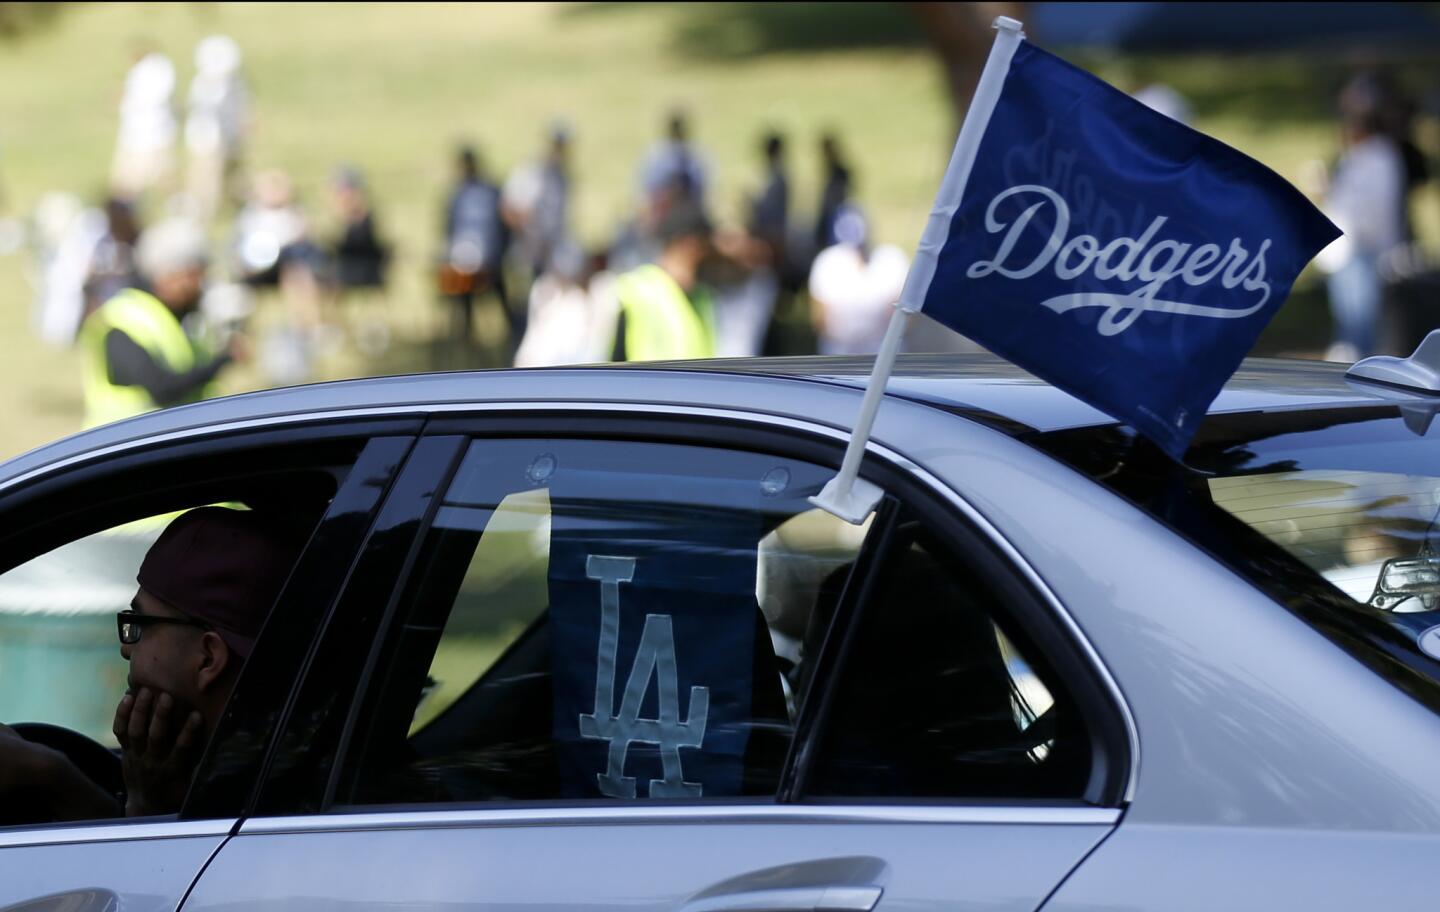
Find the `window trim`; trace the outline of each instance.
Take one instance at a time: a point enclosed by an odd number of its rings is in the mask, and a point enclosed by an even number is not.
[[[241,429],[222,429],[206,435],[164,435],[143,439],[42,467],[11,483],[0,486],[0,513],[9,519],[18,513],[37,512],[39,518],[13,531],[0,531],[0,566],[9,561],[5,556],[18,540],[30,537],[37,528],[68,536],[74,528],[91,528],[91,521],[85,520],[86,511],[74,510],[58,515],[35,509],[45,501],[63,495],[80,485],[111,484],[114,479],[155,468],[158,462],[179,462],[261,448],[301,450],[307,444],[322,441],[365,440],[385,436],[413,436],[419,433],[423,423],[417,420],[366,419],[350,421],[327,420],[281,431],[258,423]],[[121,501],[134,496],[130,491],[115,494],[111,501]],[[296,463],[306,460],[297,456]]]
[[[269,695],[261,701],[274,709],[274,724],[260,743],[254,745],[253,771],[248,788],[231,803],[216,799],[206,788],[192,786],[180,811],[182,819],[203,819],[220,815],[240,817],[252,807],[261,786],[267,779],[284,725],[319,642],[320,633],[362,552],[363,544],[391,486],[399,476],[417,440],[415,435],[384,435],[367,438],[352,464],[346,485],[342,485],[309,539],[295,568],[303,574],[286,582],[273,611],[289,629],[280,636],[269,621],[270,635],[257,639],[257,650],[287,649],[295,659],[295,675],[286,683],[273,683]],[[221,765],[215,751],[221,735],[234,734],[240,709],[234,699],[245,679],[243,674],[197,767],[196,782],[208,781],[212,766]],[[344,575],[323,572],[332,561],[343,562],[347,569]],[[309,608],[308,614],[293,610],[297,604]],[[238,736],[243,744],[248,742],[242,730]]]
[[[878,564],[891,550],[902,506],[894,496],[885,494],[878,505],[871,529],[842,588],[835,612],[823,639],[814,675],[808,685],[811,690],[819,688],[818,699],[810,699],[806,693],[782,777],[776,801],[782,804],[792,804],[801,800],[813,763],[814,752],[820,747],[836,694],[833,680],[842,673],[853,646],[857,628],[856,617],[873,592],[879,578]]]
[[[1091,753],[1089,776],[1081,796],[1031,797],[984,797],[960,795],[904,798],[835,794],[809,794],[807,790],[815,754],[822,756],[834,712],[835,683],[828,688],[811,730],[807,753],[812,755],[796,777],[794,800],[808,804],[846,804],[894,801],[963,806],[1001,801],[1066,803],[1078,800],[1090,806],[1103,806],[1110,769],[1101,743],[1105,733],[1096,730],[1094,707],[1087,706],[1084,693],[1078,695],[1070,685],[1074,673],[1065,666],[1073,666],[1064,647],[1055,647],[1053,634],[1045,620],[1026,617],[1035,613],[1034,596],[1022,585],[1010,565],[998,560],[976,531],[956,523],[948,537],[941,526],[922,517],[913,504],[900,503],[887,494],[886,500],[894,502],[884,540],[877,542],[859,592],[852,595],[848,581],[835,622],[843,627],[829,638],[839,641],[830,660],[836,678],[844,675],[855,654],[860,629],[868,612],[884,609],[873,598],[886,559],[894,555],[897,544],[903,544],[901,527],[917,524],[923,533],[969,564],[969,569],[1003,606],[1003,617],[989,617],[990,622],[1001,632],[1013,624],[1025,638],[1035,642],[1066,692],[1066,698],[1075,703],[1084,722]],[[833,649],[827,639],[826,649]]]
[[[417,433],[423,425],[426,409],[412,406],[346,409],[272,416],[173,430],[135,438],[64,456],[0,482],[0,505],[18,493],[27,491],[28,486],[70,471],[89,469],[104,471],[116,464],[116,460],[167,445],[225,446],[226,442],[251,432],[283,434],[288,439],[296,439],[294,435],[323,435],[338,428],[355,428],[356,436],[379,436]]]
[[[458,809],[437,804],[433,808],[244,819],[237,830],[238,836],[327,832],[376,831],[452,828],[577,825],[718,824],[898,824],[1115,826],[1123,813],[1119,808],[1085,806],[1080,804],[1022,804],[916,805],[880,804],[811,805],[766,803],[730,804],[716,802],[711,804],[582,805],[542,806],[533,805]]]
[[[29,827],[17,827],[0,830],[0,850],[20,847],[169,839],[212,836],[222,838],[232,835],[240,821],[236,818],[219,818],[194,821],[188,820],[170,820],[158,821],[152,818],[133,822],[122,820],[103,820],[92,823],[49,824]]]
[[[1141,748],[1134,718],[1115,679],[1067,609],[1040,575],[979,511],[953,489],[905,455],[871,439],[861,474],[897,497],[941,539],[954,545],[958,528],[994,549],[1028,593],[1029,614],[1016,613],[1016,621],[1036,640],[1067,683],[1086,720],[1095,757],[1087,800],[1099,807],[1124,807],[1134,798]],[[735,450],[735,427],[747,426],[743,449],[789,456],[835,466],[849,438],[848,430],[789,417],[717,407],[667,405],[663,413],[646,404],[557,401],[545,403],[444,404],[433,407],[424,438],[459,435],[470,438],[535,436],[700,444]],[[334,818],[330,800],[338,787],[342,755],[337,749],[319,814]],[[408,566],[429,524],[414,523],[406,549]],[[367,671],[350,699],[350,714],[357,712],[359,697],[370,685],[371,655],[366,656]],[[924,806],[958,808],[984,806],[978,799],[934,800]],[[386,595],[388,617],[407,580],[399,575]],[[403,487],[414,463],[407,465],[395,488]],[[369,648],[372,655],[380,644],[378,628]],[[1066,806],[1064,799],[1056,799],[1053,806]],[[906,496],[918,490],[930,496]],[[1018,807],[1031,799],[1015,799]]]
[[[402,515],[412,517],[416,527],[412,533],[384,606],[371,637],[370,647],[360,673],[359,684],[347,710],[332,766],[321,802],[321,810],[327,810],[333,805],[346,768],[344,761],[351,748],[366,694],[372,683],[386,644],[385,634],[391,630],[427,534],[443,501],[443,492],[447,490],[463,463],[471,438],[463,435],[427,434],[422,442],[434,451],[434,464],[446,466],[433,485],[415,477],[415,472],[424,469],[425,461],[416,460],[417,470],[406,472],[397,485],[397,493],[413,487],[416,500],[398,505],[397,509],[408,511]],[[418,506],[419,513],[412,512]]]
[[[361,695],[368,684],[373,652],[382,645],[379,633],[402,593],[399,584],[419,544],[422,521],[437,500],[434,478],[427,477],[427,470],[439,467],[438,475],[447,480],[463,454],[462,437],[430,435],[418,438],[379,503],[349,569],[311,639],[311,647],[271,739],[269,752],[244,816],[263,814],[281,787],[276,781],[278,745],[287,740],[311,742],[314,731],[292,729],[304,700],[316,690],[348,692],[348,698],[334,708],[340,715],[335,749],[319,795],[315,796],[316,812],[323,812],[339,771],[339,762],[348,740]],[[354,682],[314,679],[317,664],[334,661],[338,654],[340,662],[360,660]],[[379,613],[372,625],[337,623],[343,612],[361,610],[354,607],[356,600],[364,607],[368,598],[380,600],[368,604]],[[391,589],[383,592],[358,584],[377,576],[390,581]],[[344,647],[355,644],[353,652]]]

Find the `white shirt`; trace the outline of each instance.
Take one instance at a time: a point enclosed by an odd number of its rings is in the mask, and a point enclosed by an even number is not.
[[[122,146],[134,148],[163,148],[174,143],[176,132],[176,121],[170,105],[176,82],[175,68],[168,57],[157,52],[146,55],[127,72],[120,110],[120,124],[119,141]]]
[[[192,80],[189,97],[189,107],[185,130],[186,145],[189,149],[199,152],[223,151],[233,153],[238,150],[244,132],[246,112],[246,94],[244,84],[238,72],[222,73],[199,72]]]
[[[1355,249],[1365,254],[1378,255],[1404,243],[1405,168],[1399,149],[1388,137],[1371,136],[1350,147],[1339,160],[1325,202],[1325,211],[1344,232]]]
[[[809,295],[822,306],[824,320],[819,346],[822,354],[872,353],[877,351],[884,336],[893,308],[902,291],[909,264],[906,255],[895,245],[882,245],[872,250],[868,262],[859,249],[850,245],[838,244],[822,250],[813,264],[809,280]]]

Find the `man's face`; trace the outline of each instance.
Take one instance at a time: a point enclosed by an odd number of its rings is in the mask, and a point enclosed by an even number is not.
[[[337,208],[344,218],[355,220],[363,216],[367,208],[365,196],[361,191],[350,185],[342,182],[337,182],[334,186],[334,193]]]
[[[203,654],[201,648],[202,628],[172,623],[143,624],[139,643],[120,645],[121,654],[130,664],[127,680],[130,692],[135,693],[142,687],[152,690],[157,698],[161,692],[169,693],[183,706],[197,706],[199,701],[197,677]],[[141,588],[132,600],[131,609],[143,615],[187,619],[185,615]]]
[[[192,311],[199,303],[204,289],[205,269],[202,265],[172,271],[156,277],[153,282],[156,295],[173,311],[182,315]]]
[[[684,237],[677,242],[685,257],[698,269],[712,258],[715,252],[713,241],[709,235],[695,234]]]

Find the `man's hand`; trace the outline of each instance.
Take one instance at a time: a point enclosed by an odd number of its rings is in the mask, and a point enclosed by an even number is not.
[[[35,803],[48,817],[27,822],[47,822],[51,820],[77,820],[113,817],[119,809],[113,797],[86,776],[64,755],[48,747],[28,741],[8,726],[0,724],[0,796],[24,796]]]
[[[248,337],[238,330],[231,333],[226,345],[226,351],[234,363],[241,364],[249,363],[253,355],[253,347]]]
[[[0,724],[0,794],[14,794],[17,789],[36,787],[45,765],[44,748],[26,740],[7,725]]]
[[[135,694],[127,694],[121,699],[115,715],[113,731],[122,748],[122,769],[127,791],[125,816],[144,816],[177,812],[188,789],[198,755],[202,718],[198,711],[184,712],[170,694],[156,692],[142,686]]]

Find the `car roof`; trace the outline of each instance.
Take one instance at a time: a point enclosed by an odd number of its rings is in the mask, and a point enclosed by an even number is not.
[[[698,387],[732,403],[740,394],[753,410],[756,383],[819,384],[860,395],[875,360],[867,355],[724,359],[489,371],[463,371],[362,378],[250,392],[152,412],[73,435],[16,457],[0,465],[0,487],[45,465],[133,441],[239,422],[257,423],[295,416],[406,411],[423,416],[430,408],[475,402],[476,406],[502,398],[529,400],[643,401],[656,406],[710,404]],[[957,412],[1004,429],[1047,431],[1115,423],[1114,419],[1007,361],[986,353],[901,354],[887,388],[887,394]],[[1313,361],[1247,358],[1216,399],[1209,412],[1276,410],[1325,406],[1374,404],[1381,394],[1344,378],[1345,365]],[[657,371],[686,383],[657,385]]]
[[[989,353],[900,354],[887,387],[888,394],[962,411],[974,411],[1039,431],[1047,431],[1115,423],[1115,419],[1010,362]],[[1228,381],[1208,411],[1212,414],[1227,412],[1288,409],[1349,404],[1373,404],[1381,395],[1370,385],[1345,380],[1346,364],[1295,359],[1247,358]],[[798,377],[864,388],[874,362],[873,355],[716,360],[690,363],[693,368]]]

